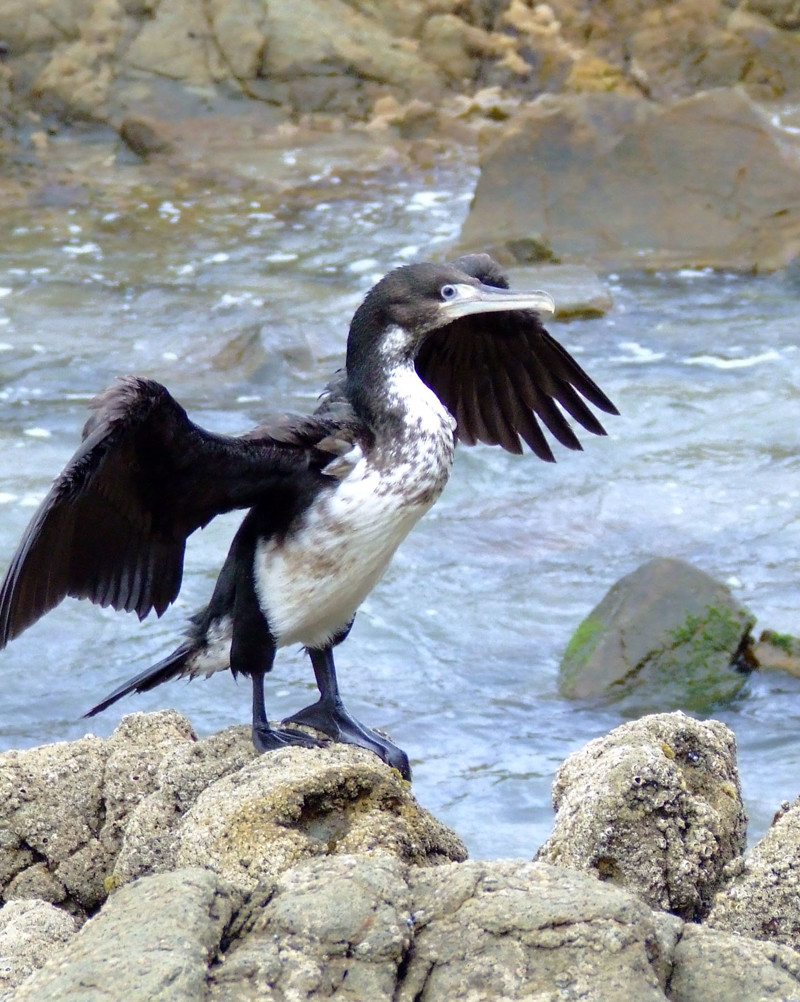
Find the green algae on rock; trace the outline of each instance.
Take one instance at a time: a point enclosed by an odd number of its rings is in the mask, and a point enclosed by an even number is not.
[[[559,693],[568,698],[606,698],[623,701],[625,712],[680,709],[703,712],[733,699],[746,683],[746,673],[741,670],[755,617],[735,600],[728,587],[683,561],[657,557],[618,581],[576,630],[567,647],[559,669]]]

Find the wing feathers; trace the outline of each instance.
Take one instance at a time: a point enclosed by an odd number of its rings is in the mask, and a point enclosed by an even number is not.
[[[332,457],[320,443],[353,436],[353,428],[330,415],[328,419],[283,417],[238,439],[214,435],[196,426],[162,385],[149,380],[126,376],[95,399],[81,445],[36,512],[0,586],[0,648],[69,595],[144,616],[153,609],[159,616],[176,597],[181,585],[186,538],[223,511],[249,507],[295,476],[319,477],[319,471]]]
[[[604,435],[606,430],[586,402],[609,414],[619,413],[613,403],[566,350],[543,327],[537,313],[529,311],[487,313],[463,317],[433,332],[421,346],[416,361],[417,373],[439,397],[457,421],[456,437],[465,444],[498,444],[511,453],[521,451],[520,438],[544,461],[555,460],[539,422],[565,447],[575,450],[582,448],[567,415],[592,434]],[[508,283],[497,264],[487,255],[467,255],[453,264],[486,284],[507,289]]]

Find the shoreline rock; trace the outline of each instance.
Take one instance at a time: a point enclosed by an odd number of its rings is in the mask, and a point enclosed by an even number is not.
[[[729,1002],[756,1002],[767,996],[800,1002],[800,911],[793,873],[800,810],[786,808],[764,839],[743,857],[744,825],[732,733],[717,721],[699,722],[677,711],[622,725],[568,758],[554,783],[555,829],[535,860],[469,861],[457,837],[417,804],[398,775],[364,750],[345,746],[287,749],[256,758],[246,728],[232,728],[199,742],[180,713],[163,711],[126,717],[106,742],[96,738],[0,754],[0,822],[4,904],[0,911],[0,998],[3,1002],[70,998],[229,1002],[261,998],[350,999],[354,1002],[440,1002],[445,999],[587,998],[611,1002]]]
[[[83,921],[97,911],[110,892],[140,876],[199,865],[219,871],[230,885],[244,892],[306,857],[349,852],[392,854],[405,861],[428,866],[466,858],[466,850],[459,838],[416,802],[407,783],[370,753],[346,744],[314,749],[288,748],[267,757],[256,756],[247,727],[235,727],[198,741],[187,719],[174,711],[129,714],[106,741],[90,735],[75,741],[0,754],[0,893],[3,901],[34,897],[57,905]]]
[[[0,188],[16,199],[35,198],[30,189],[93,179],[93,164],[64,161],[62,147],[101,128],[113,136],[110,156],[122,165],[141,168],[141,180],[173,192],[187,184],[261,185],[277,200],[301,196],[308,179],[284,170],[274,152],[317,143],[329,169],[366,172],[391,162],[432,168],[445,157],[474,158],[479,139],[483,149],[481,178],[458,250],[487,250],[516,262],[563,261],[607,269],[705,267],[772,270],[790,266],[800,252],[796,137],[776,124],[775,99],[791,102],[800,92],[800,47],[792,11],[779,4],[730,8],[724,0],[684,0],[644,12],[631,0],[530,3],[523,0],[455,5],[449,0],[382,1],[368,6],[352,0],[207,0],[200,7],[185,0],[165,0],[155,5],[108,0],[8,0],[0,13],[0,156],[9,176]]]
[[[729,587],[685,561],[672,558],[654,557],[616,582],[573,633],[559,667],[559,693],[569,699],[601,698],[618,703],[627,714],[682,708],[703,713],[730,701],[741,691],[754,664],[749,653],[755,617],[735,599]]]
[[[651,715],[622,725],[568,757],[557,771],[553,786],[553,803],[556,813],[553,833],[537,854],[535,859],[596,874],[602,880],[632,891],[653,908],[668,911],[692,922],[704,918],[731,862],[741,856],[745,847],[746,821],[737,771],[735,737],[727,727],[715,720],[698,721],[680,712]]]

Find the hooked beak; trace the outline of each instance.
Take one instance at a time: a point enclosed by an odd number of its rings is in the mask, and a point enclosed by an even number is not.
[[[499,288],[480,283],[474,284],[459,283],[452,286],[458,294],[440,304],[441,313],[450,321],[463,317],[485,313],[521,310],[533,310],[539,313],[555,314],[555,301],[551,295],[543,291],[523,292]]]

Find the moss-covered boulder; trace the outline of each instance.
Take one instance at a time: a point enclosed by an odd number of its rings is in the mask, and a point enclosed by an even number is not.
[[[727,586],[682,560],[655,557],[616,583],[578,627],[568,645],[559,668],[559,691],[568,698],[604,698],[623,701],[625,712],[635,713],[677,709],[705,712],[734,698],[745,683],[751,629],[755,621],[751,613],[737,602]]]

